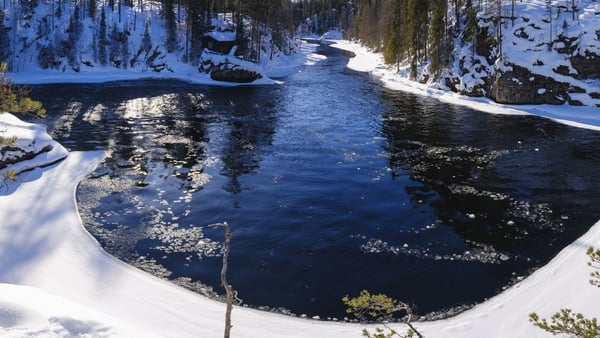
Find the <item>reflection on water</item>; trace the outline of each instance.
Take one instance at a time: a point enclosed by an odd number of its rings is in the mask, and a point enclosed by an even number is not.
[[[247,304],[324,317],[345,317],[341,297],[365,289],[384,293],[415,305],[417,313],[424,314],[482,301],[545,262],[597,221],[600,179],[595,170],[600,162],[600,137],[594,133],[531,117],[489,115],[415,96],[385,91],[364,76],[345,70],[345,56],[332,54],[330,58],[286,79],[286,84],[277,87],[205,88],[174,81],[113,83],[105,85],[34,86],[32,96],[46,105],[50,133],[72,150],[107,149],[110,156],[79,186],[78,199],[85,226],[109,252],[133,265],[206,294],[221,293],[219,284],[221,231],[205,227],[216,222],[229,221],[233,231],[228,279]]]

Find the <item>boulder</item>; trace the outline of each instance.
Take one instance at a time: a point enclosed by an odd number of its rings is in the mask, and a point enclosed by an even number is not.
[[[240,83],[249,83],[261,78],[263,78],[261,74],[254,71],[248,70],[243,68],[238,65],[229,63],[225,64],[220,64],[212,67],[210,72],[210,76],[212,80],[220,81]]]

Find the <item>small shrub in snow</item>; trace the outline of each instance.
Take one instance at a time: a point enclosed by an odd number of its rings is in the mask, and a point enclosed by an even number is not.
[[[591,277],[590,282],[593,286],[600,287],[600,249],[595,249],[592,247],[588,248],[588,249],[586,253],[590,258],[590,262],[587,264],[595,269],[590,275]]]
[[[0,113],[10,112],[25,113],[32,113],[38,116],[44,116],[45,112],[40,102],[32,100],[27,96],[27,91],[22,88],[14,88],[10,80],[6,75],[7,63],[0,63]],[[10,158],[10,155],[5,155],[11,153],[17,140],[15,136],[5,137],[0,135],[0,169],[6,167],[7,163],[7,158]],[[10,169],[3,171],[0,175],[0,184],[5,184],[9,180],[14,180],[16,176],[16,172]]]
[[[6,74],[6,70],[7,66],[6,63],[0,63],[0,113],[4,112],[25,113],[32,113],[40,117],[45,115],[45,109],[42,108],[42,104],[27,97],[27,91],[22,88],[14,88],[10,80]]]
[[[377,327],[374,332],[370,332],[366,329],[363,329],[362,333],[364,337],[373,338],[390,338],[396,336],[402,338],[408,338],[416,336],[424,338],[411,323],[412,317],[412,310],[410,306],[405,303],[396,300],[384,294],[371,294],[366,290],[362,290],[359,296],[352,298],[348,296],[343,297],[342,300],[347,307],[346,312],[352,314],[360,320],[375,320],[381,322],[384,328]],[[391,320],[396,313],[406,313],[405,322],[409,328],[406,334],[402,335],[387,325],[387,321]]]
[[[529,318],[530,322],[541,329],[556,335],[561,334],[566,334],[571,337],[590,338],[596,338],[600,337],[600,324],[596,318],[587,318],[583,313],[575,313],[570,309],[564,308],[552,315],[549,321],[544,318],[540,318],[537,313],[530,313]],[[600,254],[600,250],[596,250],[591,246],[586,253],[591,260],[587,264],[596,270],[590,274],[591,278],[590,283],[595,286],[600,287]]]
[[[13,170],[6,170],[0,174],[0,186],[2,186],[6,187],[7,185],[7,181],[12,181],[16,180],[16,172]]]
[[[596,318],[589,319],[580,313],[573,313],[571,309],[562,309],[550,317],[550,323],[546,318],[540,319],[536,312],[529,315],[531,322],[536,326],[555,335],[560,334],[567,334],[573,337],[590,338],[595,338],[600,337],[600,326]]]

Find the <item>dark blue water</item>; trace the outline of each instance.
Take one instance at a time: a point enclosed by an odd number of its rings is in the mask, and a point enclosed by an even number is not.
[[[215,222],[228,222],[233,232],[228,278],[245,304],[312,316],[343,318],[345,314],[341,299],[345,294],[356,295],[363,289],[383,293],[412,304],[419,315],[480,302],[541,265],[598,221],[600,196],[600,134],[530,117],[491,115],[421,97],[386,90],[367,76],[346,70],[346,55],[325,49],[328,59],[285,79],[284,85],[263,87],[212,88],[171,81],[142,81],[89,85],[54,85],[33,87],[32,96],[42,101],[48,111],[49,132],[71,150],[107,149],[109,156],[80,186],[77,198],[85,225],[107,251],[133,265],[205,294],[223,294],[219,279],[223,230],[206,227]]]

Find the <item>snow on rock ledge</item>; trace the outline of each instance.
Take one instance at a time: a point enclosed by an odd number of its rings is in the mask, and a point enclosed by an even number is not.
[[[68,151],[61,145],[50,137],[46,131],[46,126],[24,122],[12,114],[6,113],[0,113],[0,137],[5,139],[16,138],[15,142],[9,145],[0,146],[0,175],[9,170],[19,173],[39,167],[50,165],[63,159],[68,155]]]

